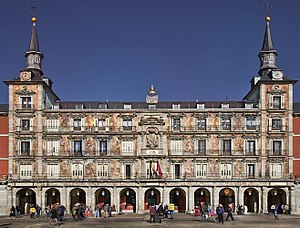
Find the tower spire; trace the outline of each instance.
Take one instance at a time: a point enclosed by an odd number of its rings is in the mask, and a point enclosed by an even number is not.
[[[44,57],[42,53],[40,52],[38,38],[37,33],[36,22],[37,20],[36,15],[35,17],[37,7],[35,6],[33,6],[31,7],[33,16],[32,17],[32,23],[33,23],[32,27],[32,31],[30,40],[29,47],[25,54],[25,58],[27,59],[27,67],[25,68],[32,69],[36,69],[41,70],[41,61],[43,58]]]
[[[267,1],[265,8],[266,12],[266,19],[265,17],[266,22],[266,26],[265,31],[262,48],[258,56],[259,56],[261,62],[260,71],[267,69],[277,69],[276,62],[276,58],[278,54],[276,50],[274,49],[272,39],[270,27],[270,21],[271,19],[269,15],[269,10],[271,7]]]

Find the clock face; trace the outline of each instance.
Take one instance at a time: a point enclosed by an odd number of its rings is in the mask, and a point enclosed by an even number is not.
[[[30,81],[31,79],[31,72],[28,72],[24,71],[26,72],[21,72],[20,75],[20,80],[23,81]]]
[[[273,71],[272,74],[273,79],[280,80],[283,78],[283,73],[280,71]]]

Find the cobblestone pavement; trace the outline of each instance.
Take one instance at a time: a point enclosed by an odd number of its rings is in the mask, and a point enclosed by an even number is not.
[[[11,219],[7,217],[0,217],[0,227],[17,228],[28,228],[51,227],[72,228],[104,227],[110,228],[119,227],[125,228],[144,227],[187,227],[191,228],[196,227],[238,227],[243,228],[248,227],[265,228],[271,228],[282,227],[280,228],[300,227],[300,216],[284,215],[279,216],[279,220],[274,220],[273,215],[247,215],[239,216],[235,215],[235,221],[225,221],[224,225],[215,223],[211,217],[208,222],[201,222],[200,219],[186,214],[175,214],[174,219],[163,219],[161,223],[149,223],[149,215],[126,214],[115,217],[107,218],[89,218],[82,221],[74,221],[67,215],[65,221],[57,226],[55,225],[49,225],[49,221],[45,218],[37,219],[30,219],[26,216],[19,218],[15,218]]]

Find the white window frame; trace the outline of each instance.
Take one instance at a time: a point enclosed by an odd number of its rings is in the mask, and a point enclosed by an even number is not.
[[[170,141],[170,145],[171,155],[183,155],[183,140],[179,139],[173,139]]]
[[[22,156],[31,156],[32,154],[32,140],[28,139],[23,139],[19,140],[19,155]],[[29,142],[30,147],[29,152],[29,154],[27,155],[23,155],[22,152],[22,142]]]
[[[19,173],[20,179],[32,179],[33,169],[33,168],[32,164],[20,164],[19,167]]]
[[[206,163],[196,163],[196,172],[195,174],[196,178],[207,178],[208,174],[208,164]]]
[[[50,119],[46,119],[46,131],[51,132],[58,132],[59,130],[60,124],[59,119],[48,118]]]
[[[180,109],[181,108],[180,104],[172,104],[172,109]]]
[[[278,178],[282,178],[283,176],[283,167],[284,169],[283,163],[270,163],[270,178],[274,179]]]
[[[98,178],[108,178],[109,176],[109,164],[105,163],[98,163],[96,169],[97,167],[97,173],[96,173]]]
[[[270,98],[270,109],[282,109],[284,108],[284,104],[283,102],[284,100],[282,95],[274,94],[275,95],[271,95]],[[278,107],[274,104],[277,102],[274,102],[275,97],[281,98],[280,99],[280,103]]]
[[[60,169],[59,164],[47,164],[47,178],[52,179],[59,178],[60,174]]]
[[[132,109],[132,104],[124,104],[123,107],[124,110],[128,110]]]
[[[284,146],[283,139],[277,139],[273,138],[275,139],[270,140],[270,144],[271,152],[272,155],[277,155],[281,156],[284,155]],[[279,154],[275,154],[274,142],[280,142],[281,146],[281,150]]]
[[[107,155],[108,153],[108,149],[109,151],[108,146],[109,148],[108,143],[108,139],[102,138],[104,139],[99,139],[97,143],[97,150],[99,154],[97,155]],[[102,142],[106,142],[106,151],[103,149],[105,148],[103,145],[100,149],[101,143]]]
[[[232,179],[232,171],[233,165],[230,163],[221,163],[220,166],[220,175],[221,179]]]
[[[245,130],[257,130],[258,124],[257,122],[258,120],[257,116],[255,116],[249,115],[245,117]]]
[[[247,178],[255,178],[256,176],[256,164],[254,163],[246,163],[245,166],[245,170],[246,168],[245,172],[247,176]],[[253,176],[249,171],[249,167],[252,166],[253,168]]]
[[[130,156],[134,156],[134,140],[126,140],[125,142],[125,140],[121,142],[121,147],[122,155]]]
[[[132,131],[133,127],[133,119],[131,118],[123,118],[122,121],[122,131]]]
[[[75,179],[83,179],[84,175],[84,165],[79,163],[75,163],[77,164],[72,164],[72,178]]]
[[[172,131],[181,131],[182,126],[182,122],[181,117],[172,117],[171,120],[171,127]],[[180,126],[177,126],[178,125]]]
[[[53,155],[57,156],[58,154],[59,156],[60,148],[60,140],[46,140],[45,142],[46,146],[45,144],[46,151],[45,151],[48,156]]]
[[[195,120],[196,130],[201,131],[206,130],[207,126],[207,121],[206,117],[196,117]]]
[[[232,117],[228,116],[221,116],[220,120],[220,124],[221,130],[228,131],[230,131],[232,128]]]
[[[257,143],[257,139],[247,138],[249,139],[245,139],[244,149],[245,147],[244,154],[246,155],[251,155],[249,156],[254,155],[258,154],[257,153],[257,149],[258,147]],[[254,153],[250,152],[250,149],[248,141],[249,142],[254,142]]]
[[[180,163],[173,163],[172,166],[172,170],[171,175],[172,179],[182,179],[184,175],[183,170],[183,165]],[[175,169],[176,165],[179,165],[180,172],[179,173],[179,177],[176,177],[176,167]]]

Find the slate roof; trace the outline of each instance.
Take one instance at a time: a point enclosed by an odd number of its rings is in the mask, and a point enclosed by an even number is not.
[[[0,104],[0,112],[8,112],[9,105],[7,104]]]
[[[293,109],[294,113],[296,113],[300,114],[300,102],[295,102],[293,105]]]

